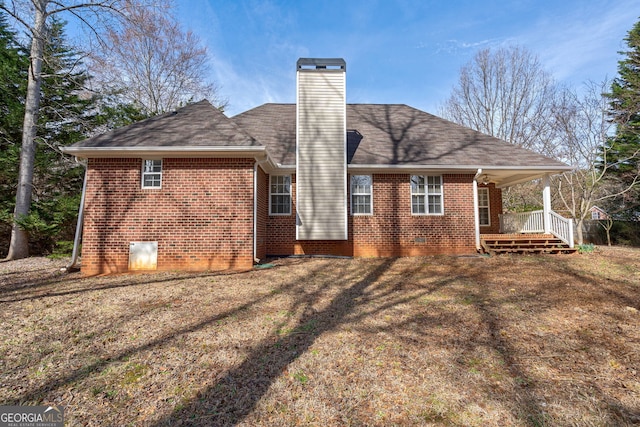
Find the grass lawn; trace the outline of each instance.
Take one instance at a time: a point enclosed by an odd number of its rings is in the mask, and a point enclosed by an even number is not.
[[[65,262],[36,258],[0,264],[0,404],[56,404],[65,406],[66,425],[119,425],[364,426],[419,425],[474,426],[640,425],[640,249],[602,247],[590,254],[532,256],[387,258],[379,259],[279,259],[273,268],[236,273],[163,273],[88,277],[59,271]]]

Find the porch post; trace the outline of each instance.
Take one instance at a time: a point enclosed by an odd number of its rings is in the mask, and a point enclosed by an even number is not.
[[[543,219],[544,233],[549,234],[551,229],[550,220],[551,204],[550,183],[550,179],[548,174],[543,177]]]
[[[473,196],[474,222],[475,240],[476,248],[479,252],[481,250],[480,237],[479,214],[478,205],[478,185],[477,181],[480,176],[483,170],[479,168],[473,180]]]

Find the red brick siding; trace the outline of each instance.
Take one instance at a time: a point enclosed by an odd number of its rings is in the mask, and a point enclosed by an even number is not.
[[[291,215],[268,215],[268,202],[266,207],[267,217],[267,254],[272,255],[291,255],[296,253],[295,248],[296,238],[296,211],[295,207],[296,187],[295,174],[291,176],[292,204],[292,211]],[[269,175],[265,175],[265,179],[267,188],[267,197],[269,197],[268,191]]]
[[[257,192],[258,196],[257,215],[257,246],[256,257],[259,259],[265,259],[267,252],[267,233],[268,211],[268,177],[262,169],[258,167]]]
[[[410,174],[379,174],[373,176],[373,216],[353,216],[353,224],[354,256],[399,256],[470,253],[475,251],[472,175],[459,175],[447,174],[443,175],[443,191],[444,215],[411,215],[411,203]]]
[[[129,243],[133,241],[158,241],[158,269],[200,270],[250,267],[253,263],[253,159],[163,159],[162,189],[141,189],[141,159],[129,159],[89,159],[82,254],[82,269],[85,274],[120,272],[128,269]]]
[[[496,185],[492,183],[487,185],[479,185],[479,187],[489,187],[489,198],[490,220],[490,226],[480,226],[480,234],[496,234],[500,232],[499,214],[502,214],[502,189],[494,187]]]
[[[447,174],[443,175],[444,195],[444,215],[425,215],[419,216],[411,214],[410,174],[374,174],[373,179],[373,216],[349,216],[349,241],[295,241],[295,176],[292,176],[293,206],[291,216],[269,216],[267,226],[268,243],[266,252],[273,255],[304,254],[321,254],[367,256],[398,256],[444,254],[461,254],[475,252],[473,200],[473,175],[461,175]]]

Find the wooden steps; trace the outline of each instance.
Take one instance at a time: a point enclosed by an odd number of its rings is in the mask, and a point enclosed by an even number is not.
[[[575,253],[577,249],[571,248],[561,240],[554,237],[541,236],[529,237],[525,235],[516,237],[504,235],[506,236],[481,236],[481,246],[484,252],[493,255],[504,253],[539,253],[561,254]]]

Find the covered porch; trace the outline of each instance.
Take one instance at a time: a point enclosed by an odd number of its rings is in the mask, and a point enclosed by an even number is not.
[[[478,251],[491,254],[504,253],[570,253],[575,252],[573,230],[573,221],[558,214],[551,209],[551,199],[550,176],[565,171],[563,170],[545,171],[523,168],[516,170],[487,170],[479,169],[474,179],[474,200],[476,207],[476,246]],[[505,187],[541,178],[542,186],[542,201],[543,209],[528,212],[514,213],[502,213],[502,200],[500,195],[500,211],[498,215],[499,229],[494,226],[489,232],[482,230],[481,209],[481,201],[479,197],[479,189],[492,184],[499,190]]]

